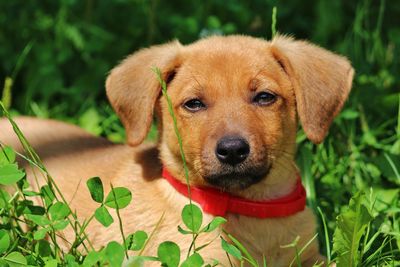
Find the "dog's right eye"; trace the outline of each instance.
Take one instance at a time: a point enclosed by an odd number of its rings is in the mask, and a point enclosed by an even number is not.
[[[183,107],[187,110],[191,112],[196,112],[200,110],[205,108],[206,107],[205,104],[198,99],[191,99],[183,104]]]
[[[275,102],[277,98],[278,97],[274,94],[270,92],[264,92],[264,91],[259,93],[253,98],[253,102],[258,105],[262,106],[266,106],[271,104]]]

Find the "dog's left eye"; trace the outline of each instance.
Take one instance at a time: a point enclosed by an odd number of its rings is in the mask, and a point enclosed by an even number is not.
[[[198,99],[191,99],[183,104],[183,107],[189,111],[191,112],[195,112],[205,108],[206,107],[205,104]]]
[[[259,105],[263,105],[263,106],[271,104],[275,102],[277,98],[278,97],[274,94],[270,92],[260,92],[254,97],[252,101],[256,104]]]

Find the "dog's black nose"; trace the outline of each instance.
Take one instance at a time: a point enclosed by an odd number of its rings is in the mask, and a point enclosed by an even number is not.
[[[237,136],[227,136],[222,138],[218,141],[215,153],[220,162],[228,164],[233,166],[238,164],[244,161],[247,157],[249,155],[250,149],[249,145],[247,141],[241,137]]]

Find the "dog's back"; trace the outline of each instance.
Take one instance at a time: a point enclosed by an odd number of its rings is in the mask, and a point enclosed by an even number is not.
[[[68,153],[78,153],[85,150],[92,149],[100,149],[111,145],[111,143],[105,139],[95,137],[76,126],[53,120],[32,118],[28,117],[19,117],[15,119],[15,121],[22,132],[32,146],[40,155],[42,159]],[[22,146],[12,128],[11,124],[5,117],[0,120],[0,140],[3,144],[11,146],[17,151],[21,153],[23,152]]]
[[[96,176],[100,176],[106,184],[110,183],[114,173],[117,169],[106,167],[112,165],[117,166],[116,161],[129,155],[129,147],[121,145],[116,145],[103,138],[93,136],[76,126],[65,123],[52,120],[23,117],[19,117],[14,120],[30,144],[43,162],[48,171],[56,181],[64,180],[62,191],[66,193],[66,199],[72,198],[72,193],[82,189],[85,190],[85,183],[86,179]],[[17,136],[14,132],[10,123],[6,118],[0,119],[0,140],[3,145],[10,146],[19,153],[25,154],[24,150]],[[38,169],[29,167],[28,161],[20,157],[16,157],[20,166],[25,168],[31,185],[35,187],[36,183],[32,178],[37,177],[41,178]],[[46,179],[38,179],[42,186]]]

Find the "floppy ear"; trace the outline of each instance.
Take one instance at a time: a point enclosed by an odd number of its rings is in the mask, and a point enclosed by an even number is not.
[[[128,143],[133,146],[142,142],[145,138],[150,128],[152,122],[154,105],[160,93],[160,85],[155,74],[151,69],[155,67],[160,69],[164,80],[168,79],[178,65],[178,56],[181,46],[178,40],[170,43],[141,50],[128,57],[120,64],[111,71],[106,81],[106,90],[109,100],[125,127]]]
[[[297,111],[304,130],[307,136],[312,142],[317,143],[322,142],[327,132],[332,121],[341,109],[349,93],[351,88],[354,71],[349,61],[344,57],[337,55],[310,43],[303,41],[296,41],[292,38],[283,36],[276,36],[272,42],[272,53],[289,77],[293,86],[296,99]]]

